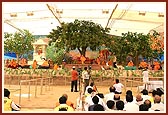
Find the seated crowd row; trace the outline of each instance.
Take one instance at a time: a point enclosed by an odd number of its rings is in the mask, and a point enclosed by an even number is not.
[[[164,93],[161,89],[157,88],[157,90],[153,90],[152,95],[151,97],[146,89],[144,89],[141,93],[143,94],[138,94],[134,97],[131,90],[127,90],[126,92],[125,99],[121,99],[121,94],[116,94],[115,91],[115,86],[114,88],[113,86],[109,88],[110,93],[103,95],[105,94],[95,92],[93,89],[94,88],[88,88],[84,95],[80,95],[82,96],[77,99],[77,104],[75,108],[74,105],[74,104],[68,100],[67,99],[67,95],[65,94],[59,98],[59,103],[54,110],[57,111],[125,111],[129,112],[144,111],[164,111],[164,101],[162,98],[162,96]]]
[[[63,94],[59,99],[59,102],[56,103],[56,108],[55,106],[54,111],[112,111],[110,112],[121,111],[133,112],[140,111],[164,111],[164,104],[165,106],[164,99],[162,98],[164,95],[164,91],[159,88],[158,88],[155,90],[153,90],[151,97],[146,89],[145,89],[140,93],[135,96],[134,97],[131,90],[127,90],[125,96],[125,98],[121,99],[121,94],[119,94],[115,93],[115,87],[111,86],[109,89],[110,92],[109,93],[104,95],[104,94],[96,92],[93,87],[89,86],[88,87],[90,88],[86,88],[86,90],[84,94],[83,95],[81,91],[80,93],[80,97],[78,97],[76,101],[76,106],[72,101],[68,100],[68,96],[67,94]],[[8,89],[4,89],[4,110],[7,111],[18,111],[22,108],[20,106],[15,104],[12,99],[9,98],[10,94],[10,92]]]

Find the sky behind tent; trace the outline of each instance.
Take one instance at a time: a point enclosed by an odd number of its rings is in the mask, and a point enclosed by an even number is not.
[[[110,34],[115,35],[121,36],[121,33],[127,33],[128,31],[142,33],[146,34],[153,29],[164,32],[166,8],[166,2],[156,2],[158,3],[152,2],[110,2],[73,2],[39,2],[41,3],[31,2],[3,2],[2,6],[3,24],[3,31],[12,33],[18,30],[14,28],[24,29],[28,29],[33,35],[48,35],[51,30],[56,27],[60,25],[59,22],[72,22],[76,19],[83,20],[90,20],[96,23],[101,24],[104,28],[106,27],[111,28]],[[59,20],[57,20],[47,6],[47,3],[53,10],[55,15]],[[32,16],[26,16],[28,11],[32,11],[34,15]],[[17,17],[11,17],[10,14],[13,13],[17,13]],[[139,13],[145,13],[145,15],[139,15]],[[102,13],[106,10],[109,13]],[[159,14],[165,17],[158,17]]]

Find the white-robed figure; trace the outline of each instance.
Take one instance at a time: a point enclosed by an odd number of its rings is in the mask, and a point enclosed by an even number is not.
[[[143,77],[143,83],[144,89],[150,90],[149,89],[149,73],[147,68],[145,68],[142,73]]]
[[[84,85],[84,89],[83,94],[85,91],[87,86],[89,86],[89,76],[90,78],[88,71],[87,72],[87,67],[84,67],[84,69],[82,73],[82,80]]]

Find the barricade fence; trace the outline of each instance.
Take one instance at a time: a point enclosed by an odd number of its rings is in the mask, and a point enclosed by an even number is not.
[[[54,70],[46,69],[39,69],[35,70],[31,69],[8,69],[6,68],[5,70],[4,85],[8,85],[9,89],[12,88],[9,86],[14,85],[18,85],[21,87],[17,89],[15,89],[19,91],[19,104],[21,103],[22,87],[25,86],[27,87],[28,94],[28,98],[30,101],[30,95],[32,92],[32,87],[34,87],[34,97],[37,98],[37,92],[41,92],[40,93],[40,95],[41,95],[52,88],[52,86],[62,85],[67,86],[67,85],[70,86],[71,82],[71,74],[70,76],[71,71],[65,70],[58,71]],[[100,71],[94,70],[95,71],[91,71],[91,75],[92,79],[97,86],[111,86],[116,78],[120,80],[120,81],[124,86],[125,91],[126,91],[128,87],[132,89],[133,87],[137,87],[137,91],[139,92],[139,86],[143,86],[143,82],[142,71],[134,70],[108,70],[104,70]],[[163,87],[164,85],[164,71],[152,71],[150,72],[149,73],[149,81],[163,81]],[[36,87],[40,87],[40,90],[41,91],[38,91],[39,88]],[[78,77],[81,78],[81,76]]]

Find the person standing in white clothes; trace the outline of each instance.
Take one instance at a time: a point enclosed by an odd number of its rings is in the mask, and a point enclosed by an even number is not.
[[[89,74],[87,70],[87,67],[84,67],[84,69],[82,73],[82,77],[84,85],[84,91],[82,92],[85,92],[87,86],[89,86],[89,78],[90,78]]]
[[[121,94],[122,92],[122,88],[125,86],[123,84],[119,82],[119,79],[116,79],[115,82],[116,83],[112,86],[115,87],[116,91],[115,89],[115,94]]]
[[[148,74],[149,74],[147,69],[143,69],[145,70],[142,72],[143,77],[144,89],[148,89],[147,90],[150,88],[147,88],[149,82],[149,78]]]

